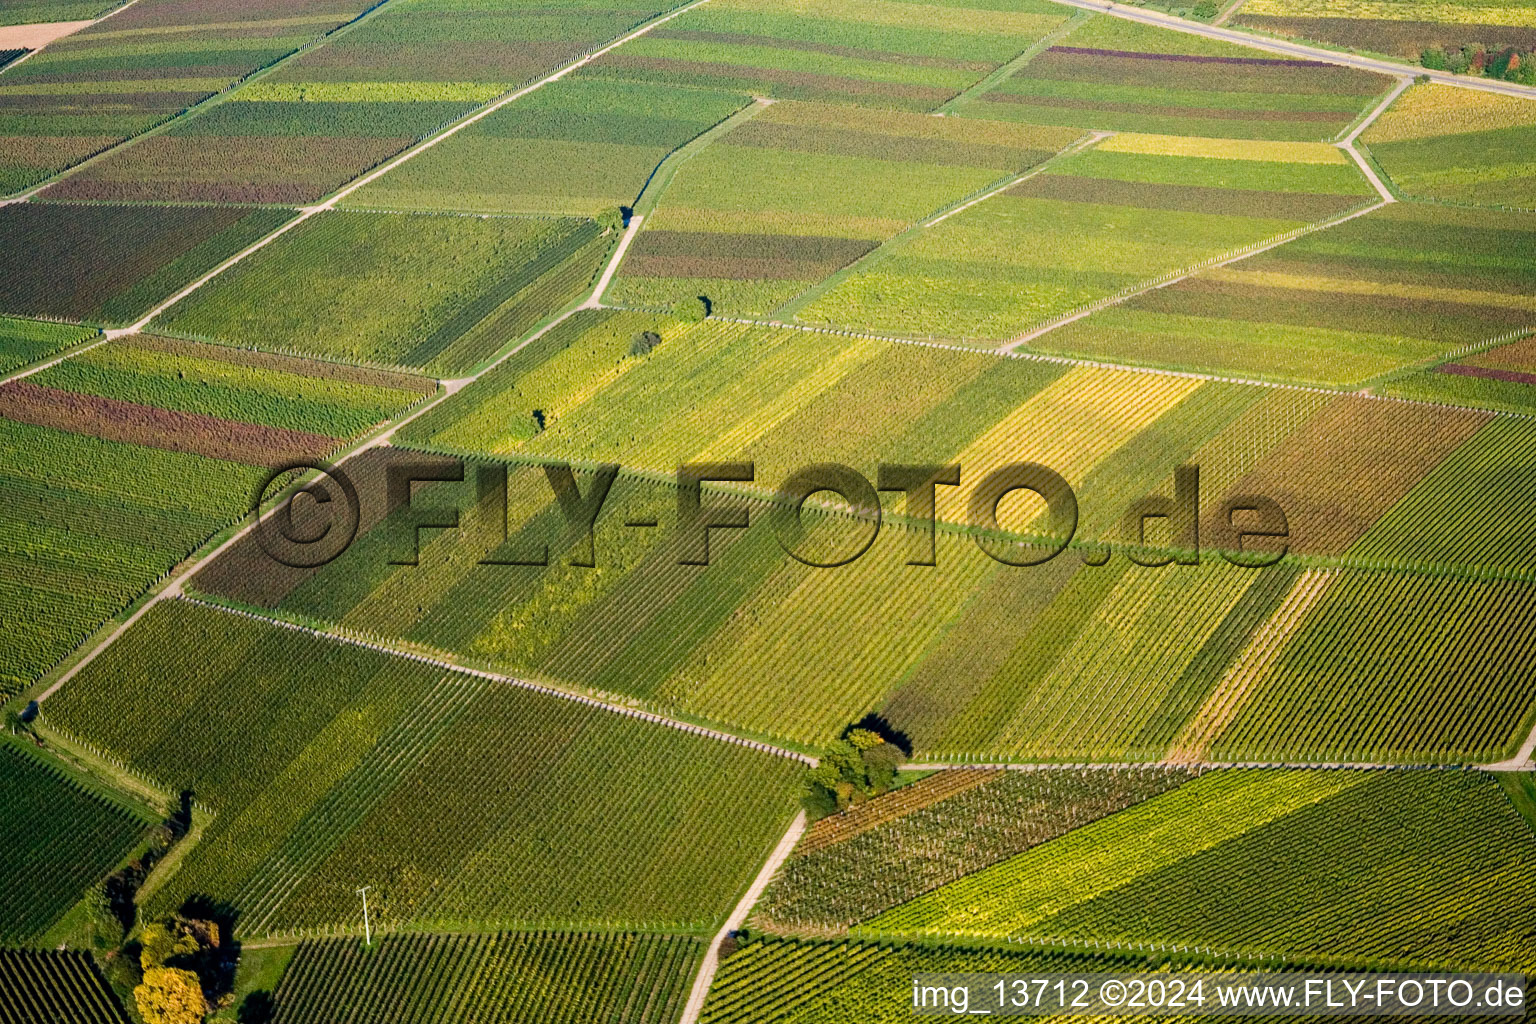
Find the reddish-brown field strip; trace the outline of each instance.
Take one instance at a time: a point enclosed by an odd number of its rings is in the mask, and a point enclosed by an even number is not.
[[[990,101],[1068,109],[1100,110],[1164,116],[1249,121],[1335,122],[1343,121],[1347,115],[1330,111],[1305,111],[1186,107],[1143,103],[1116,102],[1013,93],[990,93],[981,98]]]
[[[338,381],[369,387],[380,387],[429,394],[436,390],[436,384],[430,379],[396,371],[354,366],[315,359],[232,347],[184,339],[141,334],[122,338],[116,344],[142,349],[217,361],[246,367]]]
[[[1234,216],[1266,217],[1307,222],[1329,218],[1360,203],[1360,197],[1319,194],[1250,191],[1203,186],[1126,181],[1068,175],[1042,174],[1009,188],[1006,194],[1021,197]]]
[[[342,138],[315,136],[292,139],[260,137],[181,136],[163,135],[141,141],[105,162],[69,177],[46,190],[47,198],[113,201],[176,200],[194,202],[262,203],[285,204],[314,201],[410,144],[411,138]]]
[[[796,856],[802,856],[847,840],[881,825],[965,791],[1003,774],[1001,769],[957,769],[938,772],[901,789],[845,811],[819,820],[808,830],[795,850]]]
[[[625,275],[639,277],[688,277],[751,280],[800,280],[821,276],[856,260],[877,246],[873,241],[829,237],[657,231],[640,234],[624,266]]]
[[[191,581],[192,588],[261,608],[274,608],[321,569],[288,566],[273,559],[254,536],[248,533],[195,575]],[[371,448],[346,461],[343,468],[347,479],[355,486],[359,501],[358,538],[365,535],[383,521],[390,510],[387,491],[387,468],[401,462],[417,466],[453,465],[452,460],[390,447]],[[328,511],[314,502],[294,503],[293,516],[297,535],[312,535],[327,524]]]
[[[683,41],[710,42],[780,49],[788,49],[912,66],[985,72],[993,69],[994,65],[990,62],[935,56],[909,54],[851,46],[740,33],[660,29],[649,34],[651,39],[673,39]]]
[[[1336,18],[1318,18],[1248,15],[1239,14],[1233,23],[1291,38],[1326,42],[1386,54],[1418,58],[1424,49],[1434,46],[1459,48],[1474,40],[1489,46],[1491,52],[1512,46],[1522,50],[1536,49],[1536,28],[1442,22]]]
[[[1422,478],[1493,417],[1490,413],[1368,401],[1341,395],[1232,488],[1232,494],[1265,496],[1279,503],[1289,519],[1290,550],[1298,554],[1341,555]]]
[[[1464,361],[1463,365],[1468,364],[1491,367],[1509,367],[1525,370],[1536,371],[1536,335],[1510,344],[1497,347]]]
[[[1051,52],[1104,56],[1147,60],[1240,65],[1282,65],[1293,67],[1330,68],[1334,66],[1320,61],[1299,59],[1207,56],[1198,55],[1159,53],[1065,46],[1052,46]]]
[[[315,434],[226,420],[204,415],[162,409],[109,398],[79,394],[38,385],[27,380],[15,380],[0,386],[0,416],[19,422],[133,444],[259,466],[270,466],[294,459],[323,457],[336,447],[339,440]]]
[[[1438,372],[1456,375],[1524,384],[1536,384],[1536,373],[1531,373],[1452,363],[1437,367]]]

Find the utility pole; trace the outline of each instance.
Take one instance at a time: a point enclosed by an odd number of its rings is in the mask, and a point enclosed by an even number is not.
[[[366,894],[372,886],[366,886],[355,890],[362,897],[365,928],[365,944],[371,946],[371,927],[369,921],[368,906]]]

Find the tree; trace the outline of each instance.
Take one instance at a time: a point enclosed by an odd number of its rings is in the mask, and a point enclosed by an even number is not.
[[[622,231],[625,225],[625,216],[622,208],[615,206],[603,210],[596,216],[596,222],[605,234],[615,231]]]
[[[802,802],[809,816],[815,818],[845,810],[855,804],[888,791],[894,784],[903,752],[879,734],[868,729],[852,728],[845,737],[827,747],[817,765],[805,773]]]
[[[642,356],[648,353],[661,343],[662,339],[660,335],[653,331],[645,331],[636,333],[632,339],[630,352],[632,356]]]
[[[87,922],[93,947],[101,951],[114,950],[121,946],[125,937],[125,929],[112,896],[107,890],[106,883],[93,886],[86,898]]]
[[[207,1014],[208,1008],[196,974],[190,971],[177,968],[159,967],[145,970],[143,982],[132,990],[140,1014],[146,1024],[199,1024]]]
[[[175,957],[196,956],[202,948],[196,936],[178,922],[153,922],[145,927],[140,937],[141,951],[140,958],[142,967],[146,972],[166,965]]]
[[[1432,47],[1422,51],[1420,62],[1425,69],[1444,71],[1449,70],[1449,64],[1445,50],[1438,47]]]
[[[709,307],[708,300],[701,296],[679,299],[672,307],[672,313],[675,318],[685,323],[698,323],[704,321],[709,314]]]

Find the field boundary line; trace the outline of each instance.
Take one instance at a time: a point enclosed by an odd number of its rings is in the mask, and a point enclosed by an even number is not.
[[[933,217],[920,225],[921,230],[931,228],[956,215],[1048,170],[1050,164],[1069,158],[1094,147],[1119,133],[1111,131],[1100,131],[1096,130],[1081,138],[1041,163],[962,203]]]
[[[1412,84],[1412,78],[1403,77],[1381,102],[1374,108],[1341,140],[1336,145],[1350,157],[1381,198],[1386,205],[1399,201],[1396,195],[1383,180],[1355,144],[1360,137]]]
[[[392,0],[376,0],[355,16],[312,38],[267,64],[253,69],[211,94],[144,130],[121,140],[50,176],[45,180],[0,201],[0,206],[28,201],[46,189],[74,175],[85,168],[143,140],[163,134],[226,100],[231,94],[250,82],[264,77],[333,40],[337,36],[370,19]],[[139,1],[131,0],[97,21],[103,20]],[[22,62],[17,60],[3,70],[8,70]],[[168,205],[151,203],[143,205]]]
[[[1135,285],[1038,325],[1000,347],[999,351],[1018,355],[1018,349],[1055,330],[1151,292],[1175,285],[1208,270],[1220,268],[1286,245],[1307,235],[1338,226],[1381,209],[1394,199],[1378,200],[1368,205],[1329,219],[1304,226],[1185,268],[1167,273],[1150,281]]]
[[[678,1024],[697,1024],[719,965],[719,952],[722,944],[733,932],[738,931],[777,872],[793,851],[807,828],[807,814],[801,809],[756,876],[756,877],[712,941],[704,956]]]
[[[816,302],[857,273],[890,258],[893,253],[910,244],[924,232],[952,216],[1045,172],[1057,162],[1084,151],[1117,134],[1113,132],[1090,131],[1038,163],[981,190],[967,195],[917,221],[911,223],[870,250],[769,311],[770,316],[792,317],[808,306]]]
[[[764,326],[921,347],[973,355],[1018,359],[1055,365],[1194,379],[1210,382],[1336,396],[1350,396],[1366,400],[1382,401],[1518,419],[1536,419],[1536,413],[1478,407],[1362,391],[1352,386],[1310,384],[1234,376],[1202,371],[1102,361],[1060,354],[969,345],[953,342],[879,334],[867,331],[824,325],[800,324],[760,317],[711,315],[708,319],[751,326]],[[600,308],[655,313],[656,309],[606,304]],[[1353,215],[1358,216],[1370,211],[1362,210]],[[1370,209],[1380,209],[1382,204],[1376,204]]]
[[[1238,29],[1192,22],[1175,16],[1105,0],[1052,0],[1065,5],[1108,14],[1112,16],[1256,49],[1393,76],[1427,77],[1436,83],[1536,100],[1536,88],[1493,79],[1471,78],[1387,60],[1340,52],[1321,47],[1272,38]]]
[[[1229,21],[1243,6],[1246,0],[1231,0],[1210,24],[1218,27],[1226,25]]]
[[[242,609],[233,608],[179,592],[175,596],[179,600],[202,607],[303,633],[320,639],[367,649],[448,671],[519,688],[660,726],[813,766],[817,759],[807,755],[705,726],[692,724],[660,714],[572,692],[502,673],[460,665],[450,661],[402,649],[377,641],[312,627]]]
[[[1010,78],[1039,55],[1073,32],[1093,16],[1092,11],[1078,11],[1009,61],[995,69],[973,85],[963,90],[930,112],[934,116],[946,116],[958,108],[972,102]]]
[[[321,210],[333,209],[348,196],[365,187],[395,168],[446,140],[520,98],[557,81],[627,42],[646,35],[658,27],[710,1],[692,0],[686,4],[649,20],[623,36],[563,66],[547,76],[505,95],[391,158],[376,168],[355,179],[312,209]]]
[[[579,308],[584,309],[601,309],[601,299],[616,273],[618,268],[645,219],[644,215],[633,214],[610,259],[597,281],[590,296]]]

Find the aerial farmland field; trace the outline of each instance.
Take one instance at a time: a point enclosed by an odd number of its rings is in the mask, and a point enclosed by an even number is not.
[[[1305,1021],[1352,1015],[1367,984],[1387,1019],[1522,1019],[1536,951],[1536,20],[1523,0],[234,0],[0,0],[0,1024],[883,1024],[957,1015],[1156,1020],[1288,1002]]]

